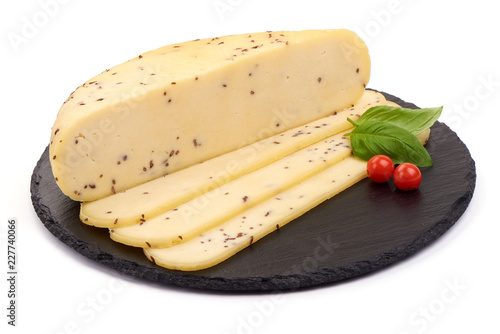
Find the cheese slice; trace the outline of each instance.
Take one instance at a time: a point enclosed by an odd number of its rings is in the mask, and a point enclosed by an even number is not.
[[[354,106],[307,124],[264,139],[245,147],[184,169],[96,201],[82,203],[80,217],[85,224],[101,227],[112,228],[130,226],[155,217],[160,214],[250,172],[258,169],[325,138],[334,134],[344,131],[353,126],[347,121],[347,117],[355,120],[369,108],[373,106],[388,103],[382,94],[373,91],[367,90]]]
[[[242,213],[184,243],[169,248],[144,248],[145,255],[157,265],[170,269],[188,271],[205,269],[221,262],[254,243],[268,234],[280,228],[319,204],[366,177],[366,162],[351,156],[324,171],[309,178],[289,189]]]
[[[259,240],[268,234],[280,228],[326,200],[341,192],[366,177],[366,162],[351,155],[342,161],[263,202],[251,208],[215,227],[183,243],[168,248],[144,248],[145,255],[157,265],[170,269],[188,271],[205,269],[220,263]],[[417,136],[422,145],[426,143],[430,134],[429,128]]]
[[[105,71],[89,80],[75,90],[62,105],[52,129],[50,149],[51,165],[55,179],[63,193],[77,201],[90,201],[102,198],[245,146],[258,140],[326,116],[350,106],[362,96],[370,75],[370,59],[366,46],[354,32],[341,30],[324,30],[264,32],[211,38],[170,45],[146,53]]]
[[[291,155],[212,190],[156,217],[131,226],[112,229],[110,235],[113,240],[129,245],[139,247],[166,247],[186,241],[263,201],[322,171],[352,154],[349,140],[341,133],[299,151]]]

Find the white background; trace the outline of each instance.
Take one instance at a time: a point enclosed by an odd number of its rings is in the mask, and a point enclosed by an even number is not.
[[[181,332],[226,333],[264,333],[305,332],[409,334],[418,333],[499,333],[498,302],[500,296],[498,263],[500,227],[497,212],[498,167],[496,163],[500,106],[500,59],[498,11],[491,0],[461,1],[400,0],[354,1],[306,1],[232,0],[168,1],[24,0],[3,2],[0,6],[1,38],[0,68],[1,179],[0,313],[1,331],[11,333],[104,333],[123,331],[127,333]],[[369,87],[389,92],[423,107],[446,106],[441,120],[450,125],[468,146],[477,166],[477,183],[475,195],[467,211],[453,228],[429,247],[403,262],[371,275],[328,287],[278,295],[229,295],[182,290],[135,281],[101,268],[63,244],[46,230],[32,209],[29,191],[30,173],[48,143],[51,126],[62,103],[74,88],[101,71],[151,49],[181,41],[230,34],[271,30],[292,30],[346,27],[358,32],[368,44],[372,59],[372,76]],[[7,325],[6,227],[9,216],[18,218],[18,315],[16,328]]]

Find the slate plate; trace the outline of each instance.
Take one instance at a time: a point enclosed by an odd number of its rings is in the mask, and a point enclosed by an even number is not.
[[[82,224],[79,220],[79,204],[62,194],[55,182],[51,171],[47,147],[33,172],[31,186],[32,200],[36,213],[49,231],[67,245],[88,258],[127,275],[161,284],[196,289],[224,291],[266,291],[289,290],[329,284],[372,272],[402,260],[417,252],[437,239],[451,227],[465,211],[473,195],[476,177],[475,164],[467,148],[454,133],[444,124],[437,122],[432,128],[429,142],[426,146],[434,162],[434,167],[422,169],[423,181],[418,191],[403,192],[396,189],[390,184],[376,184],[366,179],[327,201],[224,262],[212,268],[194,272],[184,272],[168,270],[152,264],[143,254],[142,250],[113,242],[109,237],[107,229],[99,229]],[[384,92],[387,99],[409,108],[417,107]]]

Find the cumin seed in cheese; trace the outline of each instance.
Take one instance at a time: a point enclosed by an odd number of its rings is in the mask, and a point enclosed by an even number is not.
[[[350,106],[361,97],[370,75],[370,60],[367,48],[357,35],[347,30],[310,30],[293,32],[288,31],[253,33],[204,39],[169,45],[140,55],[126,62],[106,70],[78,87],[62,105],[51,132],[50,159],[54,176],[62,192],[76,201],[93,201],[122,191],[234,150],[261,139],[313,121]]]

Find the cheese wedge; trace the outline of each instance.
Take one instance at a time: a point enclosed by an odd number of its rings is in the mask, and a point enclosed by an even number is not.
[[[184,243],[169,248],[144,248],[145,255],[157,265],[170,269],[188,271],[202,270],[218,264],[272,232],[280,228],[319,204],[366,177],[366,162],[351,156],[324,171],[305,180],[299,184],[232,218],[220,225]]]
[[[50,159],[54,177],[63,193],[75,200],[90,201],[102,198],[245,146],[258,140],[332,114],[351,105],[361,97],[370,75],[370,60],[366,46],[355,33],[347,30],[311,30],[294,32],[287,31],[255,33],[211,38],[170,45],[142,54],[135,58],[107,70],[84,83],[71,94],[61,107],[51,132]]]
[[[226,220],[316,174],[351,155],[350,141],[341,133],[297,152],[291,155],[210,191],[159,216],[131,226],[112,229],[110,235],[113,240],[129,245],[139,247],[168,247],[188,240],[211,228],[220,224]]]
[[[167,248],[144,248],[144,253],[151,261],[160,266],[170,269],[188,271],[205,269],[220,263],[259,240],[268,234],[280,228],[326,200],[341,192],[366,177],[366,162],[351,155],[342,161],[265,201],[226,221],[222,224],[211,229],[183,243]],[[417,136],[422,144],[426,143],[430,134],[429,128]],[[397,106],[393,102],[389,104]]]
[[[373,106],[388,103],[382,94],[367,89],[355,105],[332,115],[259,141],[248,146],[140,185],[96,201],[82,203],[80,217],[85,224],[101,227],[112,228],[130,226],[155,217],[160,214],[241,176],[265,166],[288,155],[323,139],[352,127],[347,118],[356,119],[368,109]]]

